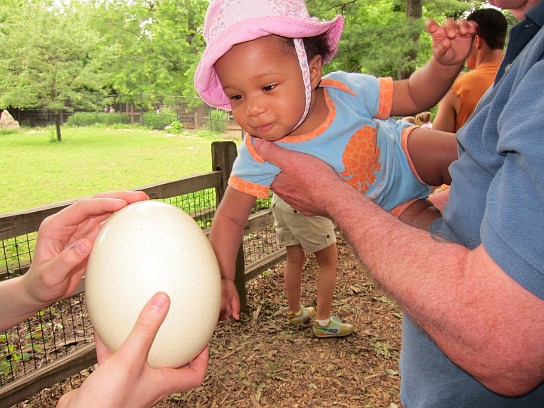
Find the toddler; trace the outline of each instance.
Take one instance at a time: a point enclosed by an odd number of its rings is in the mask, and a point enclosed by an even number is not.
[[[327,218],[319,216],[309,217],[295,210],[278,196],[274,194],[272,198],[272,209],[275,220],[274,224],[278,245],[286,248],[287,256],[284,277],[285,290],[289,309],[289,321],[294,325],[299,326],[315,316],[312,329],[315,336],[319,338],[342,337],[349,335],[354,331],[353,325],[343,322],[335,316],[330,316],[335,288],[338,260],[335,231],[332,221]],[[317,313],[314,307],[307,307],[301,306],[301,286],[303,269],[306,252],[314,254],[319,267],[317,279]]]
[[[202,99],[211,106],[232,111],[234,118],[247,134],[236,159],[227,190],[214,219],[209,239],[217,255],[222,277],[222,319],[230,317],[239,318],[239,299],[234,283],[236,255],[250,211],[257,197],[268,197],[270,185],[280,169],[260,158],[253,145],[255,138],[273,141],[282,147],[311,154],[329,163],[345,181],[400,219],[405,212],[418,215],[417,220],[421,227],[426,227],[441,214],[427,199],[431,187],[451,182],[447,166],[457,158],[455,135],[419,128],[407,122],[391,120],[392,115],[405,116],[428,109],[439,101],[459,73],[470,50],[476,24],[469,22],[447,20],[443,27],[430,20],[426,27],[433,38],[433,58],[407,80],[394,81],[390,78],[378,78],[364,74],[337,72],[322,77],[322,66],[335,55],[343,27],[342,15],[322,22],[310,17],[304,0],[211,0],[204,23],[204,35],[207,45],[195,74],[195,86]]]

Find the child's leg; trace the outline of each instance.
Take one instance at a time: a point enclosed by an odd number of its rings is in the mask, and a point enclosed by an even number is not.
[[[291,245],[286,247],[287,255],[286,266],[284,274],[284,282],[288,305],[291,312],[295,313],[299,312],[301,308],[301,304],[300,300],[301,296],[301,288],[302,272],[305,255],[301,245]]]
[[[314,253],[319,266],[319,270],[317,280],[317,313],[316,318],[319,320],[325,320],[329,318],[331,314],[332,302],[335,289],[338,263],[337,246],[334,244]]]
[[[317,286],[317,310],[316,319],[314,320],[312,329],[315,336],[319,338],[338,337],[342,337],[347,336],[354,332],[354,326],[348,323],[344,323],[338,318],[331,316],[331,312],[333,297],[336,285],[336,278],[338,263],[338,257],[336,244],[333,244],[315,253],[320,269],[318,273]]]
[[[410,134],[407,141],[407,145],[408,153],[417,173],[423,182],[432,186],[437,186],[451,183],[451,178],[448,168],[452,162],[458,158],[457,145],[455,134],[451,133],[422,128],[416,128]]]

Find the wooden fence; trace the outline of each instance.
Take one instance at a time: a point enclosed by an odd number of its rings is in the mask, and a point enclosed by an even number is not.
[[[43,389],[51,386],[96,364],[94,340],[89,343],[47,363],[0,387],[0,408],[9,407],[31,397]],[[215,188],[215,207],[208,209],[210,218],[224,195],[228,180],[237,152],[235,142],[213,142],[212,147],[212,159],[213,171],[206,173],[169,182],[156,184],[136,189],[144,191],[153,199],[166,199]],[[73,200],[14,213],[0,215],[0,241],[36,232],[43,219],[77,201]],[[245,285],[247,281],[257,276],[285,258],[285,250],[275,249],[249,262],[245,255],[244,244],[252,241],[243,240],[238,256],[235,282],[240,296],[242,311],[247,310]],[[257,211],[251,215],[245,230],[246,237],[272,225],[273,219],[270,208]],[[84,280],[74,295],[80,297],[84,290]],[[25,273],[29,264],[19,267],[18,273]],[[9,276],[5,271],[0,271],[0,281]]]

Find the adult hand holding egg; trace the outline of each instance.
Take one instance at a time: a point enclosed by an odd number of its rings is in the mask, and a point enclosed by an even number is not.
[[[188,389],[202,384],[208,361],[208,348],[204,349],[188,366],[180,368],[152,368],[147,362],[146,358],[156,334],[169,311],[170,301],[169,297],[163,293],[157,293],[148,302],[140,314],[132,331],[121,347],[113,355],[96,335],[96,343],[99,368],[91,374],[80,388],[64,395],[58,403],[58,407],[88,407],[92,406],[109,407],[149,407],[160,401],[163,397],[176,391]]]

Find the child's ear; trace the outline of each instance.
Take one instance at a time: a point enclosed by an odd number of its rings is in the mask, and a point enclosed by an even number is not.
[[[321,55],[318,54],[313,57],[309,63],[310,81],[312,89],[316,89],[321,81],[323,60]]]

